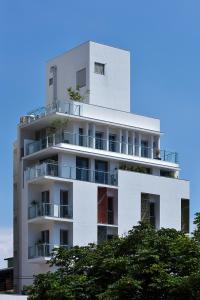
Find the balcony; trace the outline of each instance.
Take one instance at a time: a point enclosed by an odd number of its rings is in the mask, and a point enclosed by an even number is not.
[[[70,115],[80,116],[81,112],[81,106],[77,104],[73,103],[73,101],[70,102],[66,101],[57,101],[57,102],[52,104],[45,107],[41,107],[28,113],[27,115],[21,117],[20,119],[20,123],[21,125],[25,125],[31,123],[36,120],[55,113],[58,112],[58,113],[62,113]]]
[[[68,219],[72,219],[73,215],[73,212],[72,205],[61,205],[46,203],[42,203],[44,204],[35,204],[31,205],[28,209],[28,219],[30,220],[32,219],[44,217]]]
[[[43,164],[36,165],[27,169],[26,172],[25,177],[26,175],[26,180],[28,181],[45,176],[48,176],[61,178],[68,179],[85,181],[90,182],[103,184],[110,185],[117,185],[117,174],[116,172],[110,173],[112,172],[105,172],[97,170],[85,169],[84,168],[72,167],[64,165],[59,165],[56,163],[41,163]]]
[[[117,141],[117,140],[98,138],[94,136],[75,134],[77,133],[71,133],[64,130],[62,133],[56,133],[45,137],[45,138],[26,144],[26,155],[29,155],[41,150],[63,143],[68,144],[92,148],[100,150],[107,151],[124,154],[132,156],[154,159],[165,161],[173,163],[178,163],[178,155],[176,152],[172,152],[165,150],[159,150],[153,147],[146,147],[142,145],[135,144]]]
[[[30,246],[28,249],[28,257],[29,259],[42,258],[50,258],[51,254],[53,250],[59,247],[63,247],[67,249],[70,247],[67,245],[59,245],[51,244],[41,243],[39,244],[35,244],[34,246]]]

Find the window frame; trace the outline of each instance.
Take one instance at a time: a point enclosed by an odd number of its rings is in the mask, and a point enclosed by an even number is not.
[[[99,75],[103,75],[104,77],[105,73],[105,64],[104,63],[94,62],[94,73]],[[96,69],[99,67],[102,67],[102,72],[100,72]]]

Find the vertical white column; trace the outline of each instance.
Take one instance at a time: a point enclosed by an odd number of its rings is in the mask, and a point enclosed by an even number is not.
[[[95,138],[96,126],[97,125],[93,124],[92,129],[92,148],[95,148]]]
[[[106,130],[106,138],[105,145],[106,149],[104,150],[109,151],[109,127],[107,127]]]
[[[119,153],[122,153],[122,129],[119,129],[118,140],[118,146],[119,148],[118,147]]]
[[[89,140],[88,136],[89,134],[89,124],[87,123],[86,122],[84,130],[83,145],[87,147],[89,146]]]
[[[153,151],[154,153],[153,149],[154,141],[154,137],[152,134],[150,137],[150,148],[149,155],[150,153],[150,158],[153,159],[154,155]]]
[[[129,133],[127,129],[125,132],[125,154],[128,154],[128,139]]]
[[[158,136],[157,140],[157,144],[159,151],[160,149],[160,136]]]
[[[132,154],[135,155],[135,133],[133,130],[132,135]]]
[[[141,156],[141,133],[139,133],[138,136],[138,152],[140,158]]]

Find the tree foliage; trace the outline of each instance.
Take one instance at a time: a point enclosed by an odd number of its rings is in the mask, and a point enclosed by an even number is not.
[[[56,267],[56,271],[51,273],[42,274],[35,276],[33,285],[26,288],[30,300],[54,300],[52,299],[61,300],[67,299],[78,300],[88,299],[107,300],[111,299],[142,300],[196,300],[200,299],[200,240],[199,236],[200,220],[200,214],[197,214],[195,221],[197,228],[192,237],[188,237],[183,233],[174,229],[161,229],[157,231],[153,229],[149,224],[141,223],[132,229],[127,236],[122,237],[107,241],[99,245],[91,244],[85,247],[80,247],[76,246],[69,250],[61,248],[54,251],[49,265]]]

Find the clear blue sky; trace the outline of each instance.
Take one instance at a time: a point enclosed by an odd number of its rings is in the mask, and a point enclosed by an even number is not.
[[[16,125],[21,115],[34,108],[43,105],[45,97],[45,63],[48,59],[65,51],[87,40],[91,40],[131,50],[131,62],[132,74],[131,78],[132,98],[132,111],[139,114],[154,116],[161,119],[161,129],[165,134],[162,140],[162,147],[179,152],[182,171],[181,176],[182,178],[191,180],[191,217],[196,211],[200,211],[200,151],[200,140],[199,136],[200,126],[200,0],[169,0],[165,1],[155,0],[122,0],[81,0],[77,1],[65,0],[33,0],[0,0],[0,82],[1,90],[0,94],[1,108],[0,126],[1,130],[0,163],[1,167],[0,178],[0,228],[12,226],[12,144],[16,136]]]

